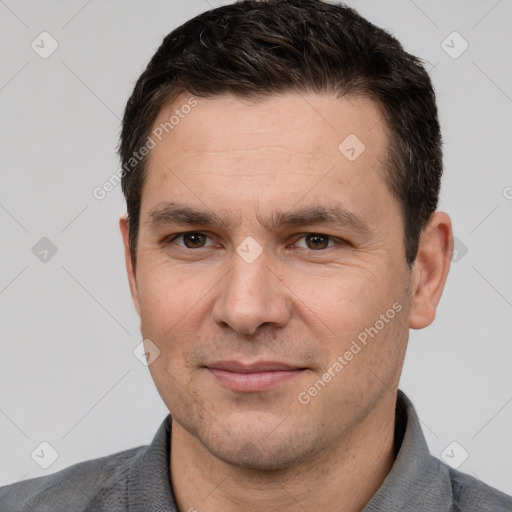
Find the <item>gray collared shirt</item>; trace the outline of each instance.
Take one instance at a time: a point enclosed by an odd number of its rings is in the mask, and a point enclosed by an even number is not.
[[[20,482],[0,488],[0,512],[62,512],[122,512],[177,512],[170,484],[169,463],[171,417],[167,416],[150,445],[132,449],[104,457],[79,463],[51,475]],[[381,486],[362,512],[512,512],[512,498],[463,473],[456,471],[430,455],[418,418],[411,403],[400,390],[398,396],[395,435],[395,442],[399,450],[392,469]]]

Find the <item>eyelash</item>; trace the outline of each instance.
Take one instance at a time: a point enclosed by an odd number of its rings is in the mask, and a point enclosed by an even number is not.
[[[321,252],[331,248],[337,245],[342,245],[346,243],[344,240],[323,233],[317,232],[309,232],[305,233],[302,233],[300,237],[293,243],[296,244],[300,240],[312,235],[316,235],[322,237],[328,238],[330,242],[334,242],[333,245],[329,245],[325,248],[321,249],[310,249],[306,247],[302,247],[303,249],[307,249],[313,252]],[[198,231],[188,231],[175,234],[168,237],[163,241],[164,245],[168,245],[172,243],[177,239],[182,238],[187,235],[201,235],[206,237],[211,240],[211,238],[205,233]],[[189,248],[183,245],[179,245],[180,248],[191,251],[196,250],[203,249],[210,246],[205,246],[197,248]]]

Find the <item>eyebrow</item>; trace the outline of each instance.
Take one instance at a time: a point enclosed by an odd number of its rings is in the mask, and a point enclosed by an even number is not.
[[[318,224],[322,224],[331,225],[335,227],[342,227],[357,231],[363,234],[370,234],[372,231],[366,222],[356,215],[342,207],[334,206],[330,207],[318,206],[313,206],[287,212],[278,212],[273,215],[270,229],[274,230],[284,226],[295,227],[302,226],[312,226]]]
[[[156,228],[170,224],[180,224],[199,225],[210,226],[221,225],[225,226],[225,222],[218,216],[211,212],[195,210],[189,207],[179,205],[175,203],[167,203],[164,207],[150,211],[148,225],[151,227]]]
[[[283,227],[313,226],[318,224],[322,224],[345,228],[367,235],[373,231],[365,221],[353,213],[339,206],[312,206],[285,212],[279,211],[274,213],[267,224],[269,230],[273,231]],[[174,224],[197,226],[222,227],[227,228],[232,227],[214,212],[197,210],[186,206],[170,202],[161,207],[150,212],[147,224],[151,228],[155,229]]]

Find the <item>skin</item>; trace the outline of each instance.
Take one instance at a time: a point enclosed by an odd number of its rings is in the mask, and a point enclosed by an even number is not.
[[[172,417],[171,478],[177,505],[181,511],[290,510],[360,511],[383,482],[395,458],[393,440],[396,394],[410,328],[420,329],[432,323],[449,268],[452,246],[451,222],[447,214],[436,212],[422,235],[418,255],[412,268],[406,264],[401,207],[384,182],[383,166],[388,134],[378,106],[371,99],[289,93],[251,102],[228,95],[198,100],[198,105],[152,149],[142,198],[137,263],[130,258],[127,217],[119,219],[131,292],[141,323],[141,333],[159,348],[160,354],[149,367],[155,384]],[[278,361],[305,369],[265,391],[243,392],[225,388],[206,366],[217,360]],[[309,390],[350,347],[354,340],[398,302],[402,309],[305,405],[298,400],[299,393]],[[366,225],[366,231],[353,223],[270,226],[273,216],[302,208],[339,206]],[[220,225],[174,223],[152,226],[150,213],[170,203],[218,215]],[[349,134],[356,134],[366,149],[352,162],[337,147]],[[235,249],[250,235],[263,250],[250,264]],[[187,102],[188,94],[163,108],[154,126],[168,119],[176,107]],[[192,231],[208,236],[171,238],[175,234]]]

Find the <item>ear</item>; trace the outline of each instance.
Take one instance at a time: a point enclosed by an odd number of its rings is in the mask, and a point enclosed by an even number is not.
[[[411,309],[409,319],[409,327],[415,329],[421,329],[431,324],[434,320],[438,303],[445,285],[451,261],[453,249],[453,235],[450,217],[444,212],[435,212],[421,235],[417,254],[412,271],[412,294]]]
[[[129,224],[128,215],[126,214],[120,217],[119,222],[120,229],[123,241],[124,249],[125,261],[128,277],[131,295],[135,307],[140,317],[140,308],[138,294],[138,290],[136,278],[136,266],[132,259],[129,244]]]

